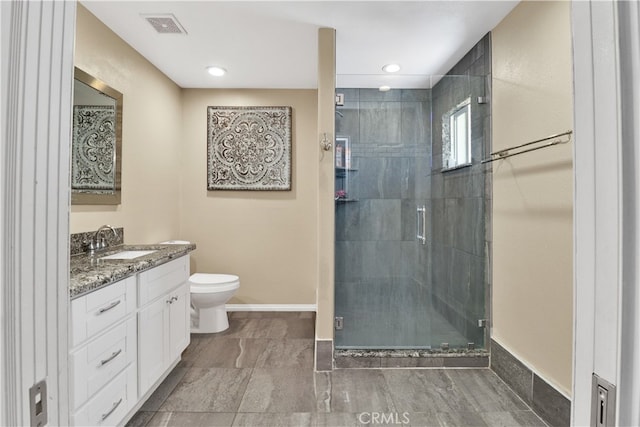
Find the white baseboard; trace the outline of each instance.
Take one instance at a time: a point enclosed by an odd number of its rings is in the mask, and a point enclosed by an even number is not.
[[[317,304],[226,304],[226,311],[279,311],[283,312],[292,311],[317,311]]]

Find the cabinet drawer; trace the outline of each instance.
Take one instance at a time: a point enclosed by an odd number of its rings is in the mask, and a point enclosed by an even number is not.
[[[71,408],[74,409],[80,406],[112,379],[129,364],[136,362],[137,356],[137,345],[136,341],[137,327],[137,321],[134,314],[125,321],[119,324],[70,354],[71,401]]]
[[[75,347],[101,331],[114,324],[136,310],[136,278],[133,276],[110,285],[84,296],[71,301],[71,348]]]
[[[114,426],[119,424],[128,413],[135,405],[137,400],[136,391],[136,372],[135,365],[130,365],[115,378],[88,402],[71,416],[71,424],[77,426]]]
[[[182,257],[141,273],[138,276],[139,298],[139,305],[142,306],[158,297],[167,293],[187,281],[189,277],[189,256]]]

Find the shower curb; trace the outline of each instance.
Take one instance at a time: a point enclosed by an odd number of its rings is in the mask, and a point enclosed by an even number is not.
[[[485,368],[489,366],[489,353],[485,350],[454,349],[446,351],[438,350],[423,349],[419,350],[335,350],[334,355],[335,368],[414,368],[477,367]]]

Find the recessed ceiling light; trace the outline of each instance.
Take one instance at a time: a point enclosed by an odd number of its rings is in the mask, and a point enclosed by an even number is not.
[[[386,86],[381,86],[379,87],[379,91],[384,92],[386,92],[390,90],[391,88],[392,87],[388,86],[384,85]]]
[[[216,66],[210,66],[206,68],[209,73],[210,74],[217,77],[222,76],[226,74],[226,69]]]
[[[382,67],[382,70],[388,73],[394,73],[399,71],[400,70],[400,66],[397,64],[395,64],[391,63],[393,64],[388,64]]]

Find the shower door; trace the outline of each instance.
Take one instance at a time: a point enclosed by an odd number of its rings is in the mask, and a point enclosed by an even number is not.
[[[429,221],[431,124],[430,90],[392,90],[384,93],[376,89],[338,89],[344,95],[345,105],[337,108],[336,123],[336,256],[335,313],[337,320],[335,343],[337,348],[366,349],[430,348],[431,344],[430,306],[429,239],[416,236],[431,234]]]
[[[488,283],[487,267],[490,239],[485,226],[488,216],[487,201],[490,196],[490,166],[480,163],[490,152],[489,128],[490,110],[484,99],[486,79],[482,77],[448,75],[437,79],[431,89],[406,89],[381,92],[376,89],[338,89],[344,96],[344,105],[336,108],[336,156],[335,313],[336,319],[335,346],[339,349],[408,349],[484,348],[486,339],[485,320]],[[451,134],[455,132],[469,139],[466,144],[454,143]]]

